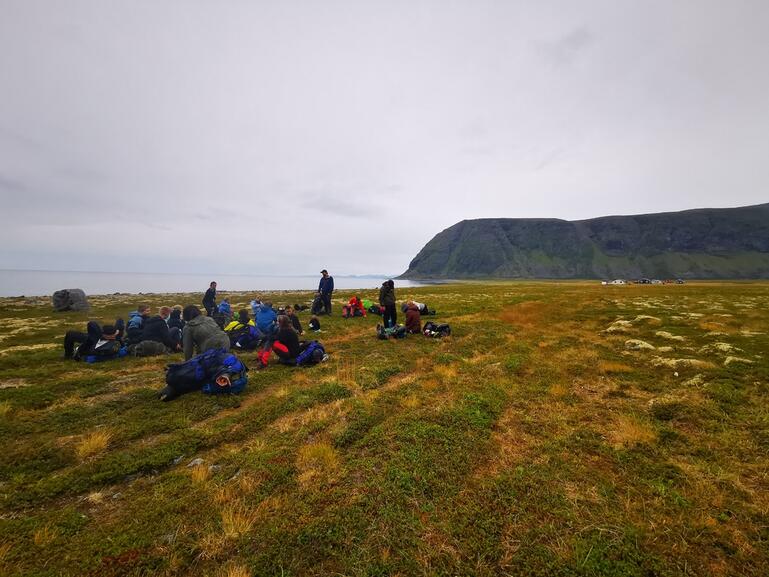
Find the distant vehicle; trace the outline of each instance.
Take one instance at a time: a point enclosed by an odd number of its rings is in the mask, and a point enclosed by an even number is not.
[[[625,280],[623,279],[616,279],[612,281],[608,284],[615,285],[623,285],[627,284]]]
[[[609,284],[608,281],[604,280],[602,280],[601,283],[601,285],[605,286]]]
[[[652,284],[652,282],[650,279],[646,278],[641,278],[636,281],[636,284]]]
[[[685,281],[683,279],[679,278],[675,280],[676,284],[685,284]]]
[[[658,279],[652,279],[650,282],[650,284],[663,284],[663,281]]]

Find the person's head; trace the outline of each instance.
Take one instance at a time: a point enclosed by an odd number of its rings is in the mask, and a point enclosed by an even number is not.
[[[183,308],[179,305],[175,305],[171,311],[170,314],[171,318],[177,318],[177,319],[181,317],[182,309]]]
[[[193,305],[188,305],[183,309],[182,316],[184,321],[187,322],[201,315],[201,311],[197,306]]]
[[[391,288],[394,288],[394,281],[390,279],[390,280],[387,281],[387,285]]]
[[[281,329],[290,328],[291,324],[290,320],[287,315],[279,315],[277,318],[279,328]]]
[[[166,306],[161,306],[159,309],[159,316],[164,319],[167,319],[170,315],[172,309],[170,307]]]
[[[293,307],[291,305],[287,305],[285,308],[285,312],[287,316],[293,315],[294,311]]]
[[[151,315],[151,310],[150,306],[145,304],[142,304],[137,307],[138,314],[143,317],[147,317]]]
[[[248,323],[250,319],[248,311],[245,309],[243,309],[238,312],[239,322],[243,324],[247,324]]]
[[[224,298],[223,298],[222,302],[228,303],[229,305],[229,299],[230,298],[226,297]]]
[[[312,321],[316,321],[318,320],[317,315],[312,315],[311,318]]]
[[[216,289],[217,285],[216,281],[212,281],[210,284],[210,288],[215,289]]]
[[[119,331],[115,326],[111,325],[104,325],[102,328],[102,338],[106,340],[113,340],[117,338]]]
[[[268,309],[270,309],[272,308],[272,304],[271,301],[265,301],[263,304],[264,307]]]
[[[320,271],[324,278],[329,276],[328,273],[329,272],[325,269],[321,270],[323,271]]]

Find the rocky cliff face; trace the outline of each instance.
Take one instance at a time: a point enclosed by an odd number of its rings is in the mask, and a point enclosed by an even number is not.
[[[700,209],[678,212],[628,216],[611,216],[579,221],[567,221],[556,219],[485,219],[462,221],[436,235],[413,259],[402,278],[607,278],[611,277],[700,278],[769,278],[769,203],[760,205],[727,209]]]

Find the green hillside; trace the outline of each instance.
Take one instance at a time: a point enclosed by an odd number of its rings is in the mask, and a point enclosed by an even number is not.
[[[721,279],[730,278],[769,278],[769,203],[755,206],[726,209],[701,209],[678,212],[628,216],[611,216],[573,222],[555,219],[483,219],[462,221],[436,235],[412,260],[402,278],[593,278],[636,277]]]

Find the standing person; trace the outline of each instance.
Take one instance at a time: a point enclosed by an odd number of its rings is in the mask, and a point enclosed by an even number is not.
[[[321,270],[322,277],[319,282],[318,291],[321,296],[326,314],[331,316],[331,299],[334,288],[334,279],[329,275],[327,269]]]
[[[196,305],[189,305],[184,308],[182,315],[186,323],[182,337],[183,348],[185,361],[190,359],[195,351],[201,353],[211,349],[222,348],[229,351],[230,345],[230,339],[211,317],[203,316]]]
[[[202,303],[209,317],[213,316],[215,310],[216,304],[216,293],[217,283],[214,281],[212,281],[203,298]]]
[[[380,306],[384,307],[383,319],[385,328],[395,327],[397,321],[396,300],[393,280],[387,280],[381,286],[379,294],[379,302]]]

